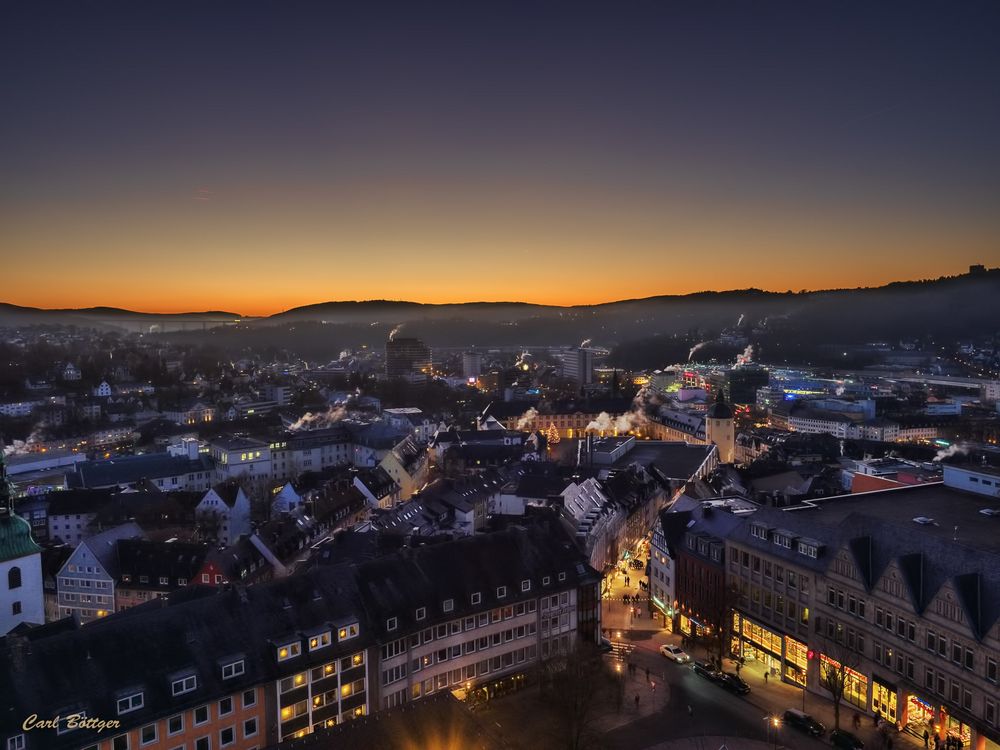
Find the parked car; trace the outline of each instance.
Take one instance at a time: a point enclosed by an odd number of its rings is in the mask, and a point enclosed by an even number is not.
[[[830,736],[831,742],[834,746],[843,750],[863,750],[864,744],[860,739],[853,734],[844,730],[833,730]]]
[[[660,646],[659,650],[662,655],[678,663],[687,663],[691,661],[690,656],[677,646],[668,644]]]
[[[724,672],[719,674],[719,681],[722,686],[731,692],[740,695],[745,695],[751,692],[750,686],[738,675],[734,673]]]
[[[825,726],[821,723],[817,721],[810,715],[797,709],[789,709],[784,712],[783,719],[785,724],[804,732],[812,736],[817,737],[823,735],[826,730]]]
[[[715,682],[719,682],[721,678],[720,673],[707,663],[695,661],[692,665],[693,671],[700,676]]]

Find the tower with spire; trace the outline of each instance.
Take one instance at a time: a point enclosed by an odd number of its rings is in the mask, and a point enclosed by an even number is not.
[[[22,624],[44,624],[44,599],[41,560],[41,549],[32,538],[30,524],[14,512],[12,491],[8,480],[3,446],[0,442],[0,637]]]
[[[734,413],[732,409],[726,402],[720,387],[713,403],[709,407],[706,413],[705,432],[707,442],[714,443],[718,446],[720,463],[732,463],[735,455],[735,436]]]

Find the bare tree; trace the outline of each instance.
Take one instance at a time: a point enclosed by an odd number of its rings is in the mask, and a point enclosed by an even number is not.
[[[603,713],[611,706],[620,704],[622,698],[616,694],[622,689],[622,681],[616,678],[594,644],[580,642],[570,653],[555,656],[543,662],[540,671],[540,689],[546,705],[550,708],[553,718],[552,733],[567,750],[582,750],[594,746],[598,736],[597,723]]]
[[[826,640],[821,643],[820,650],[820,668],[819,685],[830,693],[834,706],[834,719],[835,729],[840,729],[840,709],[842,700],[852,678],[851,674],[860,661],[858,654],[844,645],[831,640]]]

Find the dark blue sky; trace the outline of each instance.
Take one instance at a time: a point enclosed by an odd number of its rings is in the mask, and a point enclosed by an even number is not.
[[[970,262],[1000,261],[1000,3],[732,2],[357,4],[282,2],[40,3],[7,9],[0,34],[0,89],[5,115],[0,122],[0,235],[18,303],[46,305],[107,303],[162,309],[229,306],[251,314],[324,299],[384,296],[432,301],[517,298],[566,303],[723,287],[806,288],[864,284],[956,272]],[[42,289],[25,285],[40,261],[60,264],[67,282]],[[134,296],[134,281],[169,259],[161,294]],[[192,263],[229,282],[222,302],[211,284],[185,273]],[[118,282],[105,271],[128,256]],[[266,267],[276,256],[286,260],[280,274]],[[731,275],[706,273],[713,262]]]

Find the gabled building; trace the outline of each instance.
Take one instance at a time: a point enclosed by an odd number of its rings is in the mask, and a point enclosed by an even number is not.
[[[78,545],[59,571],[57,578],[57,595],[60,617],[78,616],[83,623],[103,617],[114,612],[116,587],[119,577],[117,546],[119,540],[143,538],[143,532],[137,524],[130,522],[85,539]]]
[[[239,483],[235,481],[228,481],[216,485],[205,494],[195,509],[196,520],[203,538],[216,541],[225,546],[231,545],[241,536],[251,534],[251,502]]]

